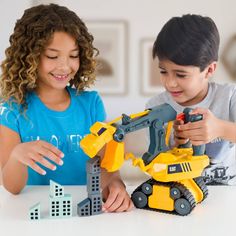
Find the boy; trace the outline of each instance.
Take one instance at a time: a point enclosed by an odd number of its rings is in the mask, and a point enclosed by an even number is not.
[[[194,145],[206,144],[206,153],[210,159],[210,166],[206,168],[203,174],[206,183],[211,184],[227,184],[231,185],[236,184],[236,147],[236,86],[232,85],[221,85],[213,82],[209,82],[209,78],[213,75],[217,65],[219,44],[219,34],[216,26],[212,19],[198,15],[192,15],[188,14],[181,17],[175,17],[170,19],[161,30],[157,37],[153,47],[153,58],[158,57],[159,61],[160,75],[161,81],[166,91],[150,99],[147,104],[148,108],[164,103],[170,104],[179,114],[186,106],[194,109],[192,114],[203,114],[203,120],[197,122],[184,124],[176,121],[174,127],[174,133],[171,141],[177,146],[185,143],[189,140]]]

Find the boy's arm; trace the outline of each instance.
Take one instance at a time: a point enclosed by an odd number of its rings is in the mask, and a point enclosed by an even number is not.
[[[223,139],[230,141],[233,143],[236,143],[236,123],[231,122],[222,120],[219,120],[220,137]]]
[[[193,114],[202,114],[203,116],[203,120],[197,122],[189,123],[181,125],[177,125],[175,129],[176,136],[183,139],[190,139],[191,143],[194,145],[201,145],[209,142],[217,138],[221,138],[227,140],[231,142],[236,143],[236,123],[228,121],[222,120],[214,116],[214,115],[210,110],[201,108],[196,108],[190,113]]]
[[[203,114],[203,129],[205,129],[205,138],[209,140],[206,141],[210,141],[214,139],[219,137],[220,138],[227,140],[231,142],[236,143],[236,123],[234,122],[233,122],[222,120],[214,116],[214,114],[209,110],[207,109],[197,108],[193,110],[194,114]]]

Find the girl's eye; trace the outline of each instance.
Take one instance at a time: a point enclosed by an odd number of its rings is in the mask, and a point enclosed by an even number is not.
[[[56,56],[46,56],[47,58],[52,59],[56,59],[58,57]]]
[[[74,58],[79,58],[79,55],[72,55],[69,57]]]

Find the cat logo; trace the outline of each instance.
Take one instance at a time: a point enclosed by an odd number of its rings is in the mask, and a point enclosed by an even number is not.
[[[188,172],[192,171],[190,164],[187,162],[179,164],[177,164],[169,165],[168,168],[168,174],[171,174],[183,172]]]
[[[183,172],[182,169],[181,165],[179,164],[172,164],[174,165],[169,165],[168,168],[168,174],[171,174]]]
[[[169,171],[172,172],[176,172],[176,166],[170,166]]]

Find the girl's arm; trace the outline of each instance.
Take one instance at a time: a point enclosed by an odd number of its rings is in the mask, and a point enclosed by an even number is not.
[[[102,169],[101,176],[101,183],[103,191],[102,192],[103,198],[105,202],[103,206],[103,211],[110,212],[119,212],[128,211],[132,209],[134,207],[132,202],[126,190],[126,189],[125,185],[121,179],[119,171],[113,172],[107,172],[106,170]]]
[[[124,187],[125,189],[125,186],[122,180],[121,179],[119,171],[113,172],[108,172],[104,169],[102,167],[101,172],[101,185],[102,189],[106,188],[110,183],[110,182],[115,181],[120,181]]]
[[[45,157],[49,158],[52,161],[62,166],[63,162],[61,159],[64,155],[63,153],[51,144],[41,140],[37,141],[22,143],[21,142],[19,134],[4,126],[0,125],[0,154],[1,152],[0,160],[2,171],[2,179],[4,187],[10,192],[14,194],[18,194],[23,189],[27,182],[28,178],[28,166],[40,174],[45,176],[46,171],[39,166],[38,163],[52,170],[56,170],[56,165],[55,165],[48,161]]]
[[[103,199],[105,202],[103,206],[103,211],[108,212],[117,212],[130,211],[134,206],[126,190],[126,187],[121,178],[119,171],[113,172],[109,172],[102,168],[101,171],[101,179],[102,195]],[[103,157],[105,152],[105,147],[99,151],[98,156]]]
[[[3,186],[10,192],[14,194],[18,194],[24,187],[26,184],[28,176],[27,167],[18,161],[13,157],[15,156],[11,155],[12,151],[17,145],[21,143],[19,135],[15,132],[10,129],[0,125],[0,160],[2,172],[2,178]]]

